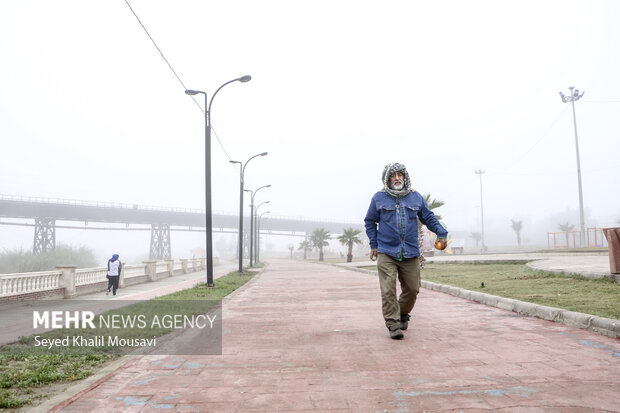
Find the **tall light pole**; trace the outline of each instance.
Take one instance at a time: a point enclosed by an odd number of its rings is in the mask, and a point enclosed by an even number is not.
[[[258,259],[259,261],[260,241],[260,223],[263,215],[270,213],[270,211],[266,211],[264,212],[258,216],[257,225],[258,233],[256,249],[256,261],[259,262]]]
[[[255,260],[254,258],[255,263],[258,263],[259,256],[258,252],[259,248],[259,238],[260,236],[259,231],[260,231],[257,218],[258,216],[258,212],[260,207],[265,204],[270,203],[270,201],[265,201],[261,203],[255,208],[255,220],[256,224],[255,239],[255,252],[256,250],[255,256]]]
[[[267,188],[272,186],[269,184],[270,185],[265,185],[260,187],[253,191],[251,190],[245,190],[246,192],[250,192],[251,194],[251,213],[250,217],[251,217],[250,223],[251,227],[250,232],[250,266],[252,266],[253,262],[253,245],[254,223],[254,197],[259,190],[263,188]]]
[[[565,96],[561,91],[559,93],[563,102],[571,102],[572,107],[575,141],[577,165],[578,186],[579,196],[580,218],[580,242],[582,249],[586,243],[585,238],[585,225],[584,212],[582,188],[582,184],[580,163],[580,159],[578,139],[576,120],[575,107],[574,102],[580,99],[585,92],[578,93],[580,91],[573,86],[569,87],[570,92],[569,96]]]
[[[486,173],[484,171],[480,169],[481,170],[474,171],[478,176],[479,174],[480,184],[480,196],[481,202],[480,200],[481,220],[481,251],[483,252],[485,251],[484,230],[484,224],[483,205],[482,184],[482,174]]]
[[[268,152],[264,152],[251,157],[244,163],[238,161],[230,160],[230,163],[236,164],[240,164],[240,201],[239,224],[238,247],[239,258],[238,263],[238,272],[242,272],[243,252],[243,218],[244,178],[244,174],[245,168],[250,161],[255,158],[259,156],[264,156],[268,155]]]
[[[213,279],[213,260],[212,237],[212,205],[211,182],[211,118],[210,114],[211,110],[211,105],[215,96],[224,86],[237,81],[244,83],[251,80],[251,76],[247,75],[231,80],[221,85],[212,96],[208,104],[207,93],[203,91],[189,89],[184,91],[188,95],[192,95],[203,94],[205,99],[205,106],[204,110],[205,116],[205,203],[206,225],[206,250],[207,286],[211,287],[214,286]]]

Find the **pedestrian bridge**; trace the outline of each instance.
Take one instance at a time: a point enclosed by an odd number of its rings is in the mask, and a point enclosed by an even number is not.
[[[151,231],[150,259],[170,259],[170,231],[205,231],[205,212],[200,210],[147,206],[143,205],[46,198],[20,197],[0,195],[0,218],[22,219],[22,222],[0,222],[1,225],[34,226],[33,252],[38,253],[55,248],[55,232],[57,228],[68,229],[140,231]],[[296,236],[305,237],[315,229],[324,228],[334,234],[341,234],[345,228],[364,229],[360,219],[359,223],[299,217],[269,216],[258,221],[261,234]],[[239,221],[239,213],[215,211],[212,216],[214,232],[231,233],[238,233]],[[249,237],[250,217],[244,216],[244,237]],[[79,222],[83,225],[59,225],[58,221]],[[116,227],[91,226],[92,223],[116,224]],[[24,218],[35,222],[23,222]]]

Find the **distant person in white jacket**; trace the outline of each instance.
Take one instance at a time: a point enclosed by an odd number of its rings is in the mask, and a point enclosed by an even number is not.
[[[122,265],[119,259],[119,254],[113,254],[112,258],[108,262],[108,272],[107,270],[108,285],[106,294],[107,296],[112,288],[113,296],[115,296],[118,288],[119,278],[121,271],[121,267]]]

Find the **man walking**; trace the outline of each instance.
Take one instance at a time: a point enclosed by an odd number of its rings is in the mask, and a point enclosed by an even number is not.
[[[428,206],[423,197],[411,187],[411,181],[405,166],[399,163],[391,163],[384,168],[382,176],[383,188],[373,196],[364,221],[371,248],[370,258],[377,261],[377,266],[381,291],[383,316],[391,338],[401,339],[410,319],[410,313],[415,304],[420,285],[420,267],[419,263],[420,249],[418,238],[418,219],[438,236],[440,249],[445,249],[447,233]],[[396,278],[400,281],[401,291],[400,297],[396,297]]]

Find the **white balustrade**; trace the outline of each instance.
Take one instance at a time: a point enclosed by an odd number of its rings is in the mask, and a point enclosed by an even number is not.
[[[106,275],[108,270],[105,268],[89,268],[87,269],[77,269],[75,273],[75,280],[76,286],[80,286],[84,285],[93,284],[100,282],[107,281]]]
[[[0,274],[0,297],[5,297],[36,292],[52,290],[61,288],[61,283],[62,271],[57,270],[55,271],[49,271],[25,273],[5,274]],[[75,286],[81,286],[99,283],[106,281],[107,268],[88,268],[75,270]],[[123,273],[125,279],[143,276],[147,275],[147,265],[143,264],[138,264],[134,265],[123,265]],[[168,273],[168,262],[160,261],[155,264],[156,268],[156,273]],[[183,270],[183,262],[179,260],[173,262],[172,266],[174,271],[179,271]],[[187,268],[189,272],[200,270],[191,264],[194,262],[199,265],[199,260],[189,260]]]
[[[157,262],[156,265],[156,273],[159,273],[168,272],[168,266],[167,262],[163,261],[165,262]]]
[[[0,297],[16,295],[41,291],[51,290],[59,288],[62,271],[45,271],[43,272],[39,272],[16,274],[8,274],[0,275]]]
[[[146,265],[140,264],[136,265],[124,265],[123,268],[124,278],[126,279],[135,277],[144,276],[146,273]]]

